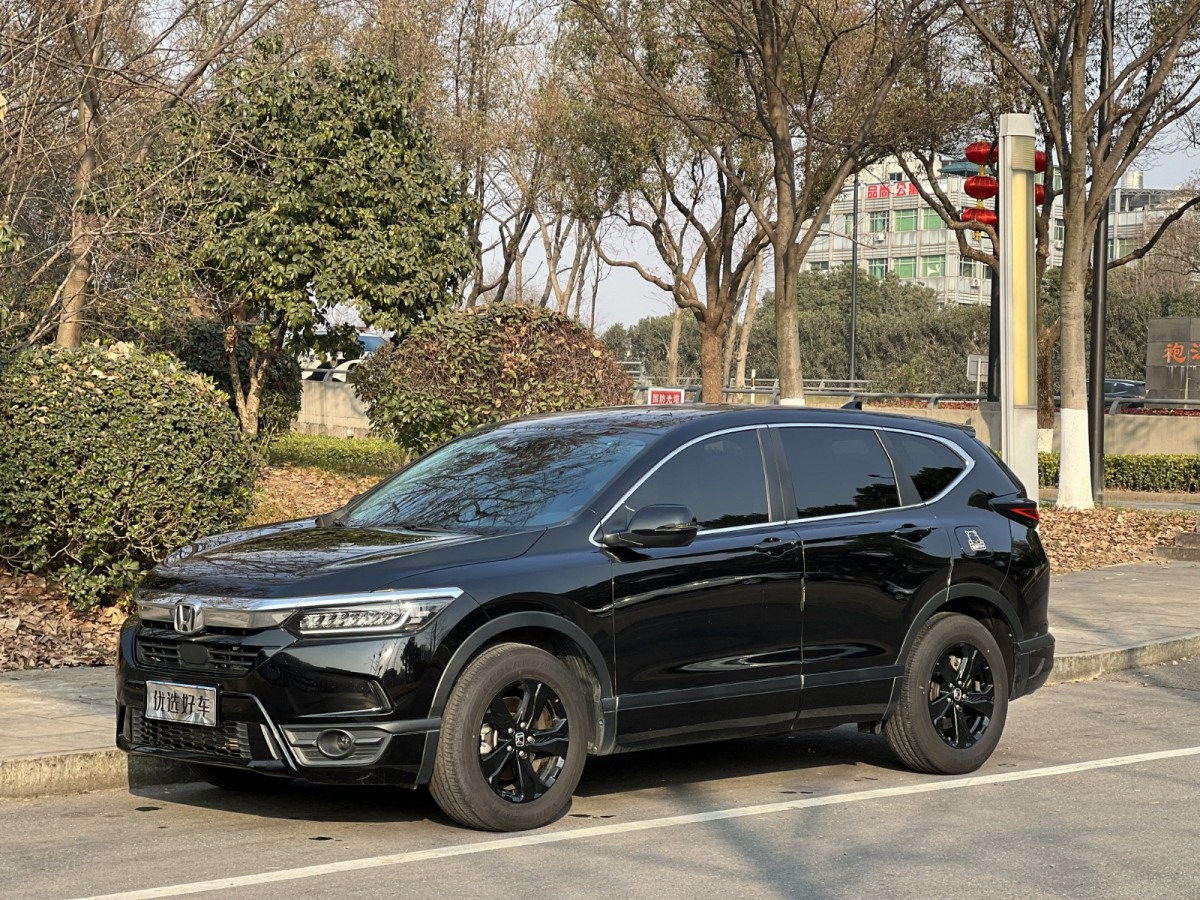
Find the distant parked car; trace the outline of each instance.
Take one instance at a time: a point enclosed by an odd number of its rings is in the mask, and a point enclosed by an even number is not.
[[[136,596],[138,611],[123,627],[117,674],[117,742],[123,750],[193,763],[199,776],[219,786],[245,790],[295,777],[331,784],[428,786],[446,814],[467,826],[503,831],[542,827],[565,812],[588,755],[855,723],[883,737],[903,763],[921,772],[962,775],[984,764],[1001,738],[1009,702],[1042,686],[1052,667],[1054,643],[1048,624],[1049,564],[1037,533],[1038,503],[996,456],[966,429],[907,417],[840,410],[676,405],[558,413],[519,419],[473,431],[431,452],[337,512],[203,539],[169,556],[147,579]]]
[[[360,332],[354,337],[358,350],[356,354],[348,356],[340,352],[334,357],[321,359],[315,354],[309,354],[300,360],[302,368],[302,378],[308,380],[346,381],[350,370],[359,364],[361,360],[377,351],[387,344],[388,338],[380,335]]]

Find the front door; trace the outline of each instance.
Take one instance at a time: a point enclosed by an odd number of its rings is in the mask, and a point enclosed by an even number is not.
[[[615,551],[613,567],[619,742],[623,747],[694,740],[698,737],[786,731],[794,721],[799,700],[803,557],[795,532],[785,524],[775,477],[766,478],[760,439],[763,429],[748,428],[706,437],[689,444],[660,464],[610,518],[610,525],[645,506],[666,503],[687,505],[702,528],[689,547]]]

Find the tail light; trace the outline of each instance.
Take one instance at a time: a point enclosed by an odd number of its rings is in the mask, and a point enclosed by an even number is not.
[[[1003,501],[993,500],[990,505],[997,512],[1013,521],[1030,528],[1037,528],[1040,520],[1040,515],[1037,502],[1029,499],[1018,499],[1020,500]]]

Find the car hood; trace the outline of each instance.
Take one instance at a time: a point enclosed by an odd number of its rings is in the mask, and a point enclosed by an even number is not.
[[[419,574],[475,563],[510,559],[529,551],[545,529],[498,535],[480,535],[414,532],[398,529],[322,527],[310,519],[215,536],[190,544],[165,559],[143,582],[143,590],[222,597],[273,598],[343,594],[378,590]]]

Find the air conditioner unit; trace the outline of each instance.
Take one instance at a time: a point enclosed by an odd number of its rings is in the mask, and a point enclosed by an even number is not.
[[[1064,242],[1061,240],[1056,240],[1052,243],[1054,243],[1054,249],[1058,250],[1062,250],[1064,246]]]
[[[980,279],[972,279],[970,282],[970,286],[973,288],[977,288],[980,287],[981,283]]]
[[[878,233],[873,235],[873,241],[876,243],[885,243],[887,235],[883,233]]]

